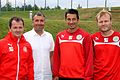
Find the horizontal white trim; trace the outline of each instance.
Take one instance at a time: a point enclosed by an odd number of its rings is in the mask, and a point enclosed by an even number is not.
[[[119,42],[120,44],[120,41],[112,42],[98,42],[94,41],[94,46],[104,44],[116,45],[116,46],[120,47]]]
[[[85,38],[83,38],[79,40],[61,40],[59,36],[58,39],[59,37],[59,43],[68,42],[72,42],[81,43],[82,45],[83,41],[83,39]]]

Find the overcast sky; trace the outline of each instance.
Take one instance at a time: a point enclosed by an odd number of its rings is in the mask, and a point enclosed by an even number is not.
[[[89,8],[98,7],[104,7],[105,0],[88,0],[88,4],[89,2],[88,6]],[[73,7],[72,5],[73,8],[77,8],[78,4],[79,4],[84,8],[88,7],[87,6],[87,0],[73,0]],[[71,8],[71,4],[71,0],[59,0],[59,6],[62,8]],[[107,4],[108,8],[110,6],[116,6],[114,7],[119,6],[120,6],[120,0],[107,0]],[[46,5],[50,7],[50,8],[54,8],[57,4],[57,0],[46,0],[47,1]],[[36,3],[38,7],[44,7],[45,3],[45,0],[40,0],[35,0],[35,4]],[[22,6],[24,4],[24,0],[16,0],[17,1],[16,4],[18,6]],[[34,0],[25,0],[27,5],[30,4],[33,6],[34,4]],[[13,8],[15,5],[15,0],[8,0],[11,4],[12,3]],[[2,6],[4,6],[6,2],[6,0],[1,0],[2,4]]]

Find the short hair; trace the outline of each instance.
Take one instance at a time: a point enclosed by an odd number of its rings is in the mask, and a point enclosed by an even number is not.
[[[17,17],[16,16],[12,17],[9,21],[9,28],[11,29],[13,19],[14,20],[17,22],[18,22],[22,21],[24,27],[24,21],[21,17]]]
[[[102,17],[103,15],[108,14],[110,16],[110,20],[112,20],[112,14],[106,10],[104,9],[100,11],[96,16],[96,21],[98,21],[98,18]]]
[[[65,20],[67,18],[67,14],[76,14],[78,20],[79,18],[79,14],[77,10],[75,9],[68,9],[68,10],[65,14]]]
[[[38,12],[34,13],[34,15],[32,16],[32,20],[34,20],[34,16],[41,16],[45,17],[45,15],[44,14],[40,12]]]

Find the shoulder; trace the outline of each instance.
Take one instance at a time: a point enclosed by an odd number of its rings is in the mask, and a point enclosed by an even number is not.
[[[45,34],[49,36],[51,36],[53,35],[49,32],[45,31]]]
[[[59,32],[58,31],[57,36],[59,36],[65,34],[66,34],[66,30],[64,30]]]
[[[115,31],[111,37],[114,41],[119,40],[120,40],[120,32]]]
[[[30,43],[28,41],[27,42],[25,38],[24,41],[23,45],[30,49],[32,49]]]
[[[82,35],[84,37],[90,37],[90,33],[88,33],[88,32],[84,30],[79,28],[78,31],[78,33]]]
[[[92,39],[93,37],[97,37],[101,35],[100,32],[97,32],[91,35]]]
[[[46,31],[45,30],[45,35],[50,38],[53,38],[52,34]]]
[[[4,38],[0,40],[0,45],[3,44],[8,43],[8,40],[5,38]]]
[[[32,31],[27,31],[29,32],[26,32],[22,35],[24,36],[26,40],[31,38],[32,34]]]
[[[3,50],[7,48],[7,47],[10,42],[10,41],[5,38],[4,38],[0,40],[0,50],[3,49]]]
[[[120,36],[120,32],[115,31],[114,34],[115,35]]]
[[[30,31],[24,33],[23,35],[26,36],[31,34],[32,33],[31,29]]]

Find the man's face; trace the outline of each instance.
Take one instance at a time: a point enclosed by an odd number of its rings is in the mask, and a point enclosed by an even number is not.
[[[66,22],[69,26],[70,29],[75,29],[77,27],[78,23],[77,15],[75,14],[67,14],[66,21]]]
[[[37,33],[43,31],[45,23],[45,17],[43,16],[39,16],[35,15],[34,18],[33,23],[34,29]]]
[[[23,22],[21,21],[17,22],[14,20],[13,19],[12,24],[10,30],[15,37],[20,38],[23,33],[24,29]]]
[[[98,23],[97,23],[100,31],[102,32],[106,32],[111,30],[112,26],[112,21],[110,20],[110,16],[107,14],[105,14],[99,18],[98,19]]]

